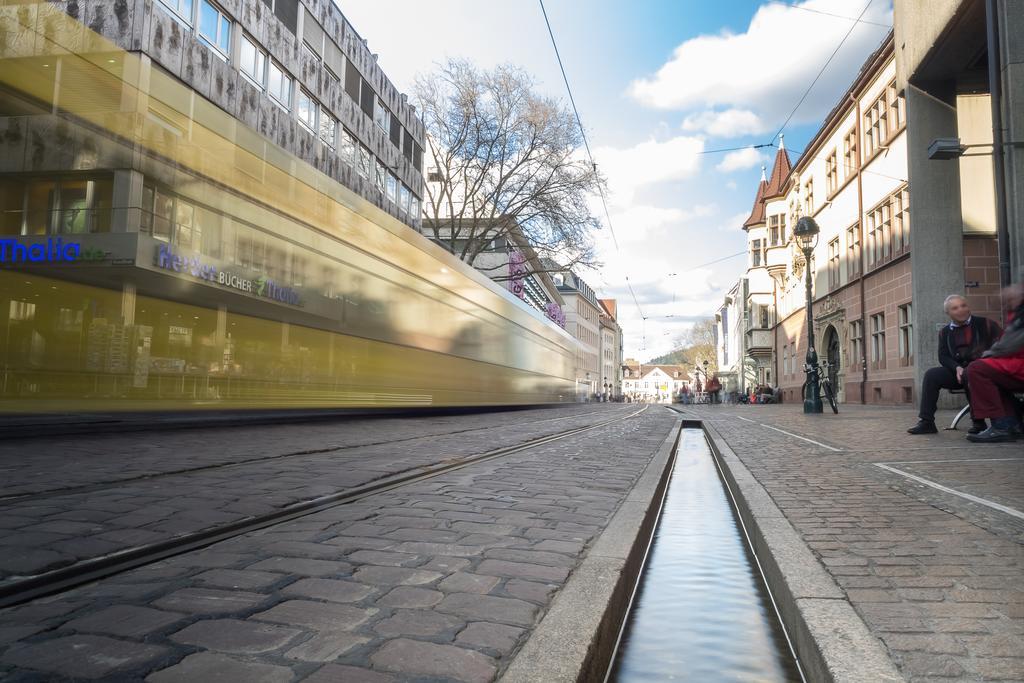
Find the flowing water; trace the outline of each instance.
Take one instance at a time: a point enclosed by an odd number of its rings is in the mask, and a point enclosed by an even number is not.
[[[722,482],[702,429],[683,429],[676,460],[656,533],[609,678],[622,683],[670,681],[716,682],[735,681],[801,681],[800,675]]]

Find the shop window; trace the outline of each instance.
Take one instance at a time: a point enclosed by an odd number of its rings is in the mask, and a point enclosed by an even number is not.
[[[0,184],[0,235],[18,235],[22,233],[26,197],[25,192],[26,188],[25,183],[14,180],[6,180]]]
[[[172,243],[186,251],[198,251],[200,240],[196,230],[195,219],[195,209],[193,205],[178,198],[175,202],[175,222]]]
[[[27,194],[26,217],[26,228],[24,234],[31,235],[42,235],[52,232],[55,219],[55,210],[58,194],[58,185],[57,181],[37,180],[30,183]]]

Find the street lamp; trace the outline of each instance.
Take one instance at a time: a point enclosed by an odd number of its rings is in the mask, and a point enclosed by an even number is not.
[[[817,243],[820,230],[818,224],[811,218],[806,216],[799,219],[793,231],[794,238],[800,246],[805,258],[806,313],[808,329],[808,348],[806,358],[806,391],[804,399],[804,414],[823,413],[823,407],[819,392],[820,391],[817,372],[818,359],[814,345],[813,328],[811,256]]]

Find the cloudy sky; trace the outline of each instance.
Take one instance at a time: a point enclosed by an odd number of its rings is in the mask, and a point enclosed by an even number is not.
[[[762,163],[771,163],[775,149],[702,152],[770,142],[847,32],[853,30],[783,132],[787,149],[800,151],[852,80],[867,56],[883,41],[891,24],[891,0],[816,0],[792,3],[745,0],[545,0],[545,5],[596,161],[610,182],[609,206],[619,249],[615,249],[607,226],[598,237],[603,268],[581,274],[602,297],[617,297],[627,356],[646,359],[671,350],[693,320],[711,315],[745,267],[745,238],[741,226],[750,211]],[[467,58],[485,67],[511,62],[533,73],[541,91],[568,100],[538,0],[483,2],[479,0],[335,0],[399,88],[408,92],[416,75],[451,57]],[[636,294],[637,304],[629,292],[627,278]]]

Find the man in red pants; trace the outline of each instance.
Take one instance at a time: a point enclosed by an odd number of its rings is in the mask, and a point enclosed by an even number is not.
[[[967,434],[968,440],[981,443],[992,443],[1013,441],[1022,436],[1019,427],[1019,409],[1013,396],[1014,392],[1024,391],[1024,289],[1017,286],[1006,291],[1005,298],[1014,308],[1009,324],[1002,336],[981,358],[970,363],[967,372],[972,412],[978,419],[991,418],[991,427],[977,434]]]

